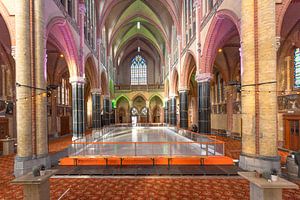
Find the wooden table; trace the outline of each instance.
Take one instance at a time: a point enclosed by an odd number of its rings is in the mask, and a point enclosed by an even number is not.
[[[278,176],[278,181],[270,182],[268,182],[265,178],[261,178],[255,177],[255,172],[238,172],[239,175],[246,179],[250,182],[250,199],[253,200],[281,200],[282,198],[282,189],[299,189],[298,185],[295,184],[279,177]]]
[[[50,199],[50,195],[49,178],[57,172],[59,170],[46,170],[45,175],[41,176],[34,177],[31,171],[30,173],[29,173],[23,176],[17,178],[12,181],[13,184],[18,184],[23,185],[23,190],[24,200],[48,200]]]

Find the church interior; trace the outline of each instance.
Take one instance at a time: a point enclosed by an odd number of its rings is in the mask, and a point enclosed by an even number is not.
[[[0,199],[225,199],[300,199],[300,122],[300,0],[0,0]]]

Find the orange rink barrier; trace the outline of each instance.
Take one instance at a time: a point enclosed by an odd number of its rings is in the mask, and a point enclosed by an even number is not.
[[[205,156],[201,157],[68,157],[60,159],[60,166],[93,166],[97,165],[101,166],[110,165],[234,165],[233,159],[229,157],[225,156]]]

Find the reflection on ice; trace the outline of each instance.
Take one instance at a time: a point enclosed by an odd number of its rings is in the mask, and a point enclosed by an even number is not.
[[[212,138],[202,135],[183,130],[174,130],[164,127],[152,127],[148,128],[142,127],[118,127],[120,128],[115,128],[105,134],[95,133],[92,136],[93,140],[85,142],[76,142],[69,148],[69,155],[78,156],[192,156],[215,155],[223,155],[224,151],[223,146],[224,144]]]

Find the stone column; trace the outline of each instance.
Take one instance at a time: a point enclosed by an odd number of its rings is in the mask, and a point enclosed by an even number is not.
[[[174,126],[178,125],[177,124],[177,121],[176,116],[177,118],[176,113],[176,96],[172,96],[171,98],[170,96],[170,124]]]
[[[101,128],[101,112],[100,95],[100,90],[95,89],[95,90],[92,91],[92,123],[93,129]]]
[[[188,127],[188,90],[181,90],[179,91],[180,105],[180,128],[182,128],[187,129]]]
[[[110,126],[110,103],[109,96],[105,96],[103,100],[103,121],[104,125],[108,126],[109,124]]]
[[[168,100],[165,101],[164,114],[164,123],[168,124],[169,122],[169,112],[168,114],[169,110],[169,105]]]
[[[110,109],[110,124],[115,124],[116,119],[116,115],[115,117],[116,113],[116,109],[114,109],[112,105],[112,101],[110,99],[109,103]]]
[[[37,90],[37,94],[44,92],[43,95],[37,95],[36,100],[36,149],[37,157],[44,157],[48,155],[48,146],[47,123],[47,101],[46,86],[45,67],[44,69],[45,63],[45,48],[44,46],[45,42],[44,33],[45,29],[44,22],[44,0],[34,0],[34,18],[35,22],[34,26],[35,30],[34,37],[35,35],[35,47],[34,51],[35,55],[35,79],[37,88],[42,88],[44,91]]]
[[[211,74],[209,73],[203,73],[197,75],[196,79],[198,83],[198,131],[199,133],[210,134],[211,132],[211,113],[210,94],[210,84]]]
[[[30,38],[30,0],[22,0],[15,4],[16,12],[15,18],[16,22],[15,29],[16,27],[16,79],[16,83],[24,85],[31,85],[31,62],[30,60],[31,56],[30,45],[31,47]],[[32,144],[32,128],[31,126],[32,118],[31,114],[32,110],[32,106],[31,89],[27,87],[22,86],[18,87],[17,85],[16,90],[16,105],[17,135],[18,150],[17,151],[16,161],[21,161],[31,160],[33,155]],[[16,171],[16,165],[15,168]]]
[[[241,1],[242,8],[241,23],[241,27],[242,33],[241,37],[242,43],[242,64],[243,68],[242,73],[242,118],[243,122],[242,131],[242,152],[239,163],[241,168],[252,171],[256,170],[260,172],[268,171],[272,168],[276,168],[280,171],[280,158],[277,154],[277,103],[276,82],[276,39],[275,30],[276,26],[275,13],[275,5],[274,0],[251,0],[247,1]]]
[[[72,85],[72,110],[73,130],[73,137],[72,139],[73,141],[79,138],[83,138],[84,136],[84,88],[85,81],[83,77],[72,77],[70,78],[70,82]]]

